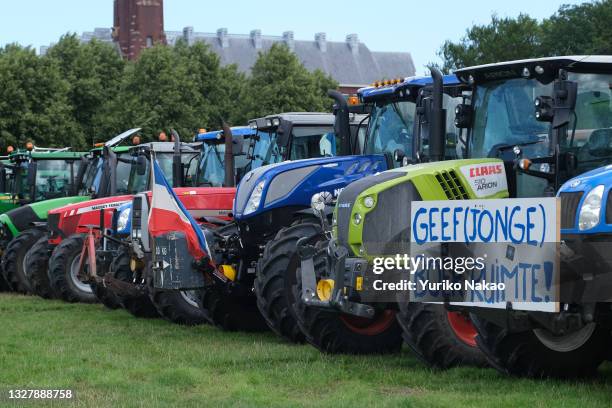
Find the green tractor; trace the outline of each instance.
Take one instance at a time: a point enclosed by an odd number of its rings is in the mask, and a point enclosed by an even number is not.
[[[123,141],[141,129],[132,129],[117,136],[105,143],[103,147],[97,147],[89,152],[73,152],[66,150],[40,152],[35,149],[25,155],[14,177],[14,191],[20,192],[16,195],[20,206],[0,215],[0,249],[2,253],[2,272],[6,281],[13,290],[24,293],[32,291],[24,273],[25,255],[29,248],[41,238],[44,233],[48,211],[71,204],[88,200],[93,196],[108,195],[111,187],[107,181],[108,177],[103,175],[109,171],[110,161],[106,156],[111,151],[115,161],[118,153],[129,148],[117,146]],[[114,187],[120,189],[120,185],[127,183],[127,178],[117,174],[117,182]]]
[[[372,271],[373,259],[410,253],[411,225],[411,201],[458,200],[515,197],[552,197],[563,181],[612,159],[605,148],[595,149],[596,145],[610,146],[612,138],[603,140],[601,130],[611,127],[609,77],[604,70],[609,69],[610,57],[556,57],[500,63],[459,70],[456,74],[470,89],[455,110],[455,124],[460,130],[458,137],[462,160],[414,165],[381,173],[348,186],[339,196],[335,211],[331,239],[300,247],[302,259],[296,287],[297,299],[293,307],[299,323],[309,342],[324,351],[362,353],[381,352],[395,343],[389,332],[396,319],[402,327],[405,341],[420,359],[432,366],[444,368],[462,364],[483,365],[487,363],[476,343],[477,332],[467,311],[449,305],[400,301],[394,296],[374,296],[369,286],[375,281]],[[540,108],[534,110],[534,100]]]

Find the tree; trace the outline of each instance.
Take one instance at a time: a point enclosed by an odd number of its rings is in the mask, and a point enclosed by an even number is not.
[[[503,18],[493,15],[490,23],[485,25],[476,25],[468,29],[465,36],[457,43],[446,41],[442,46],[438,54],[443,60],[442,69],[447,72],[463,67],[503,61],[535,57],[541,55],[540,41],[541,35],[541,29],[538,21],[525,14],[521,14],[516,18]]]
[[[36,144],[42,146],[80,146],[81,141],[78,137],[78,125],[71,114],[72,110],[68,99],[69,83],[62,77],[60,68],[56,62],[50,59],[39,58],[30,47],[25,48],[18,45],[7,45],[0,54],[0,135],[4,147],[8,144],[15,144],[22,146],[28,141],[32,141]]]
[[[309,111],[322,110],[331,104],[323,87],[336,88],[338,84],[321,72],[310,73],[301,63],[296,56],[283,44],[274,44],[268,52],[260,54],[252,69],[252,73],[247,86],[244,100],[245,116],[249,118],[254,118],[278,112],[297,111]]]

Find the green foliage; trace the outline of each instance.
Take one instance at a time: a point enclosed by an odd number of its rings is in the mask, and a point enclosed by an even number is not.
[[[563,5],[551,17],[540,22],[524,14],[514,18],[500,18],[493,14],[490,24],[476,25],[467,30],[465,36],[457,42],[447,41],[443,44],[438,53],[443,61],[441,68],[447,72],[462,67],[518,59],[563,55],[612,54],[612,0],[603,0],[574,5]]]
[[[334,80],[319,71],[310,73],[285,46],[274,46],[269,52],[261,54],[253,69],[253,75],[249,78],[234,65],[222,67],[218,56],[204,43],[198,42],[190,46],[180,41],[173,47],[156,46],[144,51],[136,62],[124,62],[114,46],[99,42],[81,43],[75,34],[64,35],[43,57],[36,56],[33,49],[12,45],[0,49],[0,142],[2,146],[33,140],[40,146],[71,146],[75,148],[88,148],[94,142],[103,141],[131,127],[142,127],[141,140],[153,140],[159,132],[175,128],[186,141],[200,128],[217,129],[225,122],[234,125],[244,124],[250,118],[283,111],[318,111],[331,109],[331,100],[325,96],[327,89],[338,87]]]

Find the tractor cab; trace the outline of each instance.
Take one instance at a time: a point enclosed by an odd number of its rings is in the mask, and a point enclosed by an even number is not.
[[[465,143],[464,158],[501,158],[505,164],[510,197],[553,196],[564,181],[593,169],[612,163],[612,93],[610,89],[612,57],[606,56],[573,57],[569,56],[506,62],[462,69],[455,74],[471,87],[472,93],[456,110],[456,124],[462,129],[461,138]]]

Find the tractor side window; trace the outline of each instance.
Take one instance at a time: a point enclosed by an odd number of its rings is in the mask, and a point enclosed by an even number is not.
[[[183,153],[181,156],[181,161],[183,166],[184,176],[184,186],[195,186],[197,170],[199,153]]]
[[[536,97],[552,94],[552,85],[544,85],[534,79],[517,78],[509,80],[488,82],[478,87],[476,91],[474,106],[475,113],[473,130],[470,139],[470,156],[476,158],[489,156],[495,153],[494,148],[501,146],[523,145],[531,147],[523,149],[533,151],[527,156],[546,155],[548,147],[548,134],[549,124],[537,121],[535,117],[535,109],[533,103]]]
[[[259,139],[255,143],[253,149],[252,162],[252,167],[255,168],[270,164],[276,163],[282,161],[282,157],[277,141],[277,134],[273,132],[258,131],[257,135]]]
[[[579,174],[612,163],[612,93],[610,89],[612,85],[612,75],[594,74],[583,74],[571,73],[568,79],[578,82],[578,92],[574,118],[569,126],[567,139],[560,142],[562,152],[574,152],[578,160],[578,167],[573,174]]]
[[[100,183],[102,177],[103,167],[103,161],[100,157],[96,157],[90,164],[84,176],[79,189],[79,195],[88,195],[94,192],[99,191]]]
[[[38,201],[61,197],[66,195],[70,188],[72,180],[71,177],[71,171],[74,171],[75,178],[78,171],[78,166],[72,167],[73,163],[68,163],[64,160],[39,160],[37,164],[36,181],[35,179],[36,191],[35,201]]]
[[[371,115],[368,130],[367,141],[365,147],[365,154],[378,154],[385,153],[392,154],[397,150],[402,150],[406,156],[412,157],[415,114],[416,103],[409,101],[399,101],[385,104],[377,104],[374,108]]]
[[[462,157],[461,147],[459,144],[459,129],[456,128],[454,124],[455,114],[455,107],[463,101],[462,97],[453,98],[446,94],[443,94],[443,107],[446,112],[446,117],[445,122],[446,126],[445,133],[445,159],[448,160],[457,159],[458,157]],[[425,157],[430,157],[430,144],[428,135],[422,135],[420,142],[421,148],[420,150]]]
[[[138,175],[135,166],[133,166],[134,158],[128,153],[119,154],[119,157],[128,161],[127,163],[121,160],[118,160],[116,171],[116,186],[118,194],[135,194],[146,190],[148,175],[148,170],[144,176]]]
[[[294,127],[292,135],[292,139],[290,151],[290,159],[295,160],[320,157],[331,157],[336,155],[337,147],[339,142],[331,127]]]
[[[225,176],[224,167],[225,143],[220,143],[218,144],[205,144],[204,146],[199,166],[198,186],[219,187],[223,185]]]

